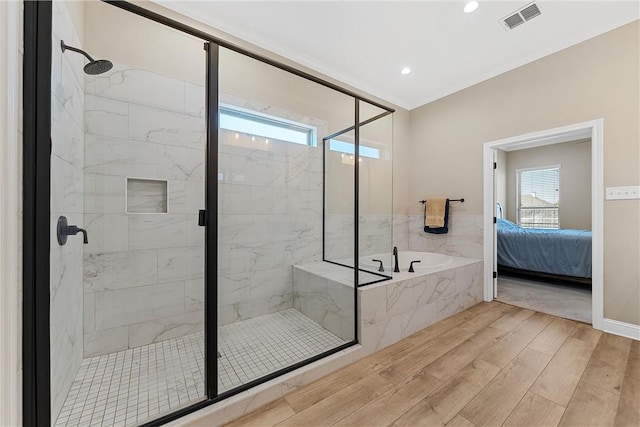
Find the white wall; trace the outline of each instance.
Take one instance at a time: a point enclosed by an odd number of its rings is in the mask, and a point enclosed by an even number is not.
[[[23,8],[21,2],[0,2],[0,207],[0,228],[2,237],[0,239],[0,349],[0,425],[7,426],[21,425],[22,417],[22,348],[21,344],[22,310],[22,143],[22,118]]]
[[[517,211],[516,169],[531,168],[560,165],[559,176],[559,198],[560,202],[559,215],[559,221],[561,229],[576,229],[591,230],[591,142],[583,140],[507,152],[506,193],[506,218],[516,223]]]

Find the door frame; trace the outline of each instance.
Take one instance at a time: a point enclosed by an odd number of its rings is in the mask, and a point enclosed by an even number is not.
[[[0,347],[7,350],[0,352],[0,425],[19,425],[21,397],[16,391],[20,389],[20,310],[19,303],[21,299],[20,290],[21,275],[20,271],[21,223],[19,216],[21,209],[21,179],[22,167],[20,163],[22,156],[21,141],[22,127],[19,122],[22,105],[21,83],[22,39],[21,4],[17,2],[0,2],[0,71],[0,98],[3,102],[0,106],[0,206],[0,228],[2,232],[0,243]]]
[[[497,255],[495,249],[495,226],[494,222],[495,210],[494,167],[494,154],[497,149],[509,151],[545,146],[590,137],[592,142],[591,151],[592,236],[592,324],[595,329],[603,330],[603,298],[604,288],[603,269],[604,210],[603,119],[588,121],[488,142],[483,144],[483,181],[484,197],[483,220],[484,228],[483,247],[485,271],[484,276],[484,301],[490,301],[494,300],[494,291],[495,281],[493,268],[487,267],[494,265]]]
[[[49,290],[50,278],[50,182],[51,124],[51,59],[52,3],[47,1],[24,1],[23,114],[23,238],[22,264],[23,286],[22,348],[23,385],[22,390],[22,423],[26,426],[50,425],[51,414],[50,391],[50,294]]]

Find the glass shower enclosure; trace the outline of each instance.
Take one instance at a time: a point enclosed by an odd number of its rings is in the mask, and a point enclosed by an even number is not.
[[[39,213],[49,222],[49,283],[39,290],[49,299],[48,313],[38,313],[48,321],[48,363],[34,368],[48,379],[38,384],[49,389],[47,424],[64,426],[160,423],[238,393],[358,342],[357,287],[392,277],[392,111],[338,87],[127,3],[56,1],[51,5],[51,71],[50,75],[51,141],[48,208]]]
[[[298,265],[322,262],[323,162],[322,137],[354,122],[354,98],[221,46],[219,54],[218,209],[218,267],[217,271],[218,321],[218,390],[224,392],[287,368],[353,341],[355,336],[353,319],[348,335],[336,334],[322,325],[318,318],[308,312],[307,283],[300,283],[293,269]],[[354,295],[352,291],[345,303],[353,313]]]
[[[204,285],[205,229],[198,226],[198,210],[205,208],[206,139],[205,100],[206,53],[203,49],[204,41],[104,3],[54,1],[53,8],[51,91],[52,107],[50,296],[51,420],[56,425],[141,423],[205,398],[204,367]]]
[[[393,126],[391,113],[362,100],[356,100],[355,107],[357,122],[323,138],[325,175],[324,184],[324,261],[339,266],[345,267],[358,272],[356,283],[361,286],[391,279],[393,270],[392,255],[392,207],[392,142]]]

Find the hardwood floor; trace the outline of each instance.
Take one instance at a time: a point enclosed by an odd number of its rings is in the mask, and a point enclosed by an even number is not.
[[[640,426],[640,342],[596,331],[587,325],[497,302],[483,303],[431,326],[395,344],[352,364],[234,421],[229,426],[487,426]]]

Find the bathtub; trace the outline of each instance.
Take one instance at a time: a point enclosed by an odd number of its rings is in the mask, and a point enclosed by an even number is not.
[[[409,268],[411,261],[421,261],[413,265],[416,272],[428,272],[437,269],[443,269],[454,263],[454,257],[443,254],[429,252],[407,251],[399,251],[398,256],[398,264],[401,272],[407,272]],[[385,272],[393,272],[394,264],[394,259],[393,255],[389,253],[383,254],[376,254],[360,258],[360,268],[371,271],[378,271],[379,263],[372,260],[378,259],[383,261]]]
[[[483,261],[479,260],[434,253],[413,251],[400,251],[399,256],[400,273],[393,273],[392,253],[376,254],[361,258],[361,270],[371,271],[375,281],[368,283],[359,280],[357,314],[358,338],[366,355],[400,340],[431,324],[455,314],[476,304],[483,300]],[[312,263],[293,265],[293,305],[298,311],[346,341],[353,340],[353,320],[355,307],[353,303],[354,279],[353,269],[339,264],[319,261]],[[381,259],[384,263],[385,272],[377,273],[379,264],[371,259]],[[422,262],[414,264],[414,273],[408,273],[409,263],[415,259]],[[380,280],[379,273],[388,276],[386,280]]]

